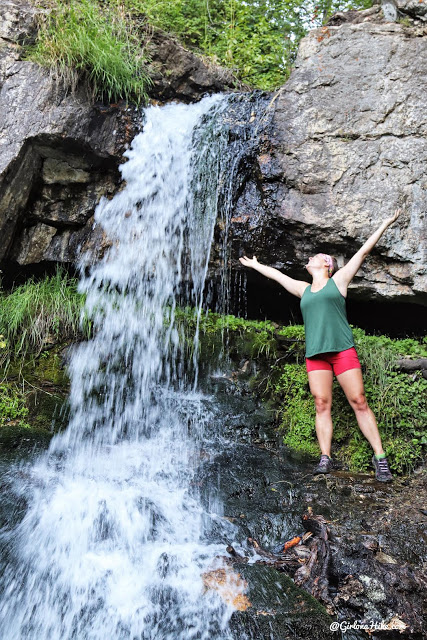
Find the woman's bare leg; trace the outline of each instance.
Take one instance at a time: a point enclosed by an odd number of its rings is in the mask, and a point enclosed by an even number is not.
[[[308,377],[310,389],[315,401],[316,411],[316,415],[315,424],[317,437],[322,454],[330,456],[333,428],[331,414],[333,372],[326,370],[316,370],[308,373]]]
[[[360,429],[373,448],[375,454],[379,455],[384,453],[375,417],[366,400],[361,369],[355,368],[336,376],[349,402],[355,413],[358,424]]]

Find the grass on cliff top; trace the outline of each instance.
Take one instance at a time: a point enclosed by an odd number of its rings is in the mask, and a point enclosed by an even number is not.
[[[144,52],[136,26],[119,2],[98,2],[94,0],[36,0],[36,4],[47,10],[40,15],[38,36],[35,44],[27,47],[26,58],[43,66],[50,68],[65,85],[75,89],[79,81],[84,80],[93,98],[114,101],[121,99],[132,100],[138,104],[147,102],[147,90],[151,82],[146,72]]]
[[[89,333],[88,323],[83,323],[83,329],[80,328],[80,319],[85,297],[78,293],[76,280],[68,276],[64,269],[58,268],[54,275],[38,281],[31,280],[9,292],[0,291],[0,365],[5,371],[12,360],[23,359],[30,354],[39,355],[42,350],[59,342],[75,339]]]
[[[281,86],[288,78],[295,59],[300,40],[309,30],[323,25],[333,13],[350,9],[362,9],[372,6],[372,0],[272,0],[268,2],[255,0],[122,0],[133,14],[145,16],[149,23],[177,36],[187,46],[207,56],[215,63],[231,69],[241,81],[253,87],[265,90],[274,90]]]
[[[289,76],[301,38],[311,29],[321,26],[333,13],[350,9],[362,9],[372,6],[372,0],[276,0],[267,3],[255,0],[32,0],[35,4],[48,10],[40,22],[40,30],[36,44],[30,47],[27,54],[28,59],[49,67],[72,87],[84,77],[95,97],[111,100],[124,99],[145,103],[150,82],[146,70],[143,46],[148,25],[160,28],[177,37],[186,46],[191,48],[215,64],[231,69],[242,82],[255,88],[273,90],[281,86]]]

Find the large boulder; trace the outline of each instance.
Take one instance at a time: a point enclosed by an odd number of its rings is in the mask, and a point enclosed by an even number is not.
[[[340,265],[344,264],[386,217],[391,216],[400,204],[405,211],[401,219],[385,233],[353,281],[351,296],[359,300],[396,300],[427,304],[427,112],[424,105],[427,92],[427,29],[385,20],[378,6],[363,12],[350,12],[349,19],[342,18],[337,26],[330,25],[311,31],[301,42],[295,67],[288,81],[274,97],[269,108],[275,111],[270,124],[260,135],[259,150],[251,165],[243,167],[245,183],[238,194],[229,230],[235,258],[243,251],[298,278],[307,277],[303,267],[311,254],[321,251],[336,255]]]
[[[23,264],[31,264],[50,259],[71,261],[76,258],[77,243],[71,241],[76,234],[81,241],[91,233],[90,219],[101,194],[110,195],[117,187],[119,176],[117,168],[126,147],[137,131],[138,125],[135,110],[124,105],[107,106],[92,104],[83,88],[71,93],[55,80],[54,76],[37,65],[21,59],[23,44],[33,41],[37,32],[37,18],[39,11],[31,3],[12,0],[2,0],[0,4],[0,170],[0,260],[11,259]]]
[[[58,262],[75,263],[82,251],[88,250],[98,254],[108,242],[98,228],[93,229],[93,212],[102,195],[110,198],[121,184],[118,166],[123,160],[123,153],[140,128],[142,120],[137,109],[124,103],[109,105],[93,102],[82,85],[73,93],[56,80],[54,74],[22,58],[22,45],[35,41],[39,14],[45,11],[24,0],[0,0],[0,261],[8,260],[8,270],[11,264],[32,265],[42,262]],[[152,97],[163,101],[175,99],[190,101],[199,99],[206,93],[226,90],[234,81],[231,75],[207,66],[173,39],[161,32],[149,31],[146,45],[151,57]]]

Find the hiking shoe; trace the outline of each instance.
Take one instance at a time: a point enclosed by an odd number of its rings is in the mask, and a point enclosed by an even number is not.
[[[375,476],[378,481],[383,482],[390,482],[394,479],[390,471],[388,463],[386,457],[380,459],[376,459],[375,454],[372,459],[373,464],[375,469]]]
[[[328,473],[332,470],[333,466],[333,463],[332,458],[325,454],[322,454],[319,463],[315,469],[314,468],[313,474],[317,474]]]

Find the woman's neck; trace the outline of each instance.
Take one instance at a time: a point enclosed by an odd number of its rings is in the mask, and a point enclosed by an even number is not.
[[[313,273],[312,276],[312,287],[315,289],[320,289],[328,283],[329,277],[321,273]]]

